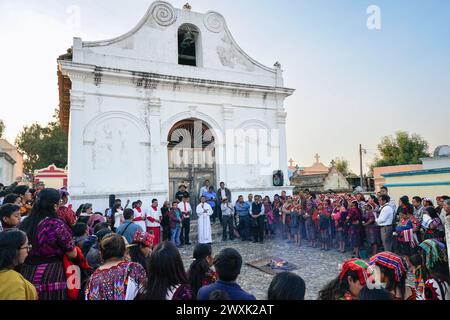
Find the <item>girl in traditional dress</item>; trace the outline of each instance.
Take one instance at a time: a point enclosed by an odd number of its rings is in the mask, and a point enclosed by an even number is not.
[[[299,216],[301,213],[301,207],[299,201],[299,197],[294,197],[293,202],[291,207],[290,218],[290,231],[291,239],[293,239],[294,244],[300,246],[299,222]]]
[[[140,263],[126,261],[126,243],[123,237],[117,234],[111,234],[104,237],[100,244],[100,250],[102,258],[104,262],[92,275],[86,288],[85,296],[86,300],[133,300],[139,292],[143,290],[147,280],[146,271]]]
[[[309,246],[315,248],[316,246],[317,232],[315,219],[314,221],[313,216],[315,213],[316,208],[315,195],[313,194],[312,193],[307,201],[306,207],[306,211],[304,215],[307,238],[309,242]]]
[[[422,298],[426,300],[450,300],[450,278],[447,260],[446,246],[442,243],[434,239],[429,239],[422,242],[419,247],[419,254],[421,258],[421,266],[425,272],[422,273],[423,279],[423,284],[424,290]]]
[[[266,227],[266,233],[267,237],[269,235],[274,236],[275,234],[275,216],[272,207],[272,205],[268,196],[267,195],[264,199],[263,203],[265,216],[267,220]]]
[[[361,243],[361,214],[360,210],[358,206],[358,201],[353,197],[349,202],[349,208],[346,220],[349,225],[348,230],[348,234],[350,245],[353,249],[354,255],[355,257],[360,258],[360,253],[359,251]]]
[[[358,300],[361,289],[366,285],[366,282],[369,277],[368,270],[369,265],[365,261],[358,259],[350,259],[352,260],[345,261],[338,277],[329,283],[321,290],[319,292],[318,300]]]
[[[282,205],[278,194],[276,194],[272,203],[272,211],[274,215],[274,231],[276,236],[278,237],[282,236],[282,225],[281,221],[282,211],[281,213]]]
[[[338,251],[342,253],[346,252],[345,251],[345,243],[344,214],[346,210],[342,204],[344,199],[340,198],[335,201],[335,207],[332,214],[332,218],[334,222],[335,226],[336,234],[336,240],[338,243]]]
[[[330,218],[331,216],[329,211],[325,208],[323,203],[321,202],[319,203],[318,203],[319,225],[320,234],[321,246],[321,250],[329,251],[329,238]]]
[[[145,300],[193,300],[195,297],[188,280],[179,251],[178,250],[173,243],[166,241],[158,245],[152,253],[151,256],[148,271],[149,277],[147,286],[139,298]]]
[[[324,203],[324,207],[327,212],[328,212],[329,220],[329,239],[328,244],[332,246],[330,247],[334,247],[334,241],[336,233],[335,226],[335,225],[331,217],[331,216],[333,212],[333,206],[331,198],[327,198]]]
[[[376,205],[374,201],[369,200],[364,207],[364,210],[362,216],[362,220],[366,239],[368,243],[371,247],[372,253],[371,255],[375,255],[377,253],[377,249],[378,245],[381,241],[380,234],[380,230],[379,226],[375,222],[375,215]]]
[[[408,207],[406,207],[399,211],[399,222],[395,229],[394,237],[395,235],[398,242],[398,249],[399,253],[403,255],[410,256],[414,254],[417,247],[419,243],[416,234],[419,230],[420,225],[418,219],[413,215],[413,211]]]
[[[424,240],[431,239],[436,239],[441,242],[444,242],[445,234],[444,230],[444,226],[439,216],[434,207],[429,206],[424,209],[423,218],[421,226]]]
[[[291,243],[291,236],[290,227],[291,213],[293,202],[292,197],[288,196],[285,203],[283,204],[282,209],[282,223],[284,226],[284,232],[282,232],[287,234],[288,242],[289,243]]]
[[[137,231],[134,236],[133,242],[129,249],[129,253],[132,262],[139,263],[146,270],[148,262],[149,261],[150,255],[153,249],[155,240],[155,236],[146,232]]]
[[[70,259],[74,259],[78,256],[72,236],[72,232],[67,224],[58,218],[56,211],[59,205],[60,195],[57,190],[48,188],[41,190],[28,217],[20,224],[20,229],[24,231],[31,242],[32,248],[20,271],[25,278],[35,286],[40,300],[66,300],[68,292],[65,270],[63,264],[63,257],[66,256]]]
[[[195,297],[197,294],[199,289],[204,286],[214,283],[217,279],[216,272],[211,269],[212,265],[213,265],[212,248],[210,244],[197,244],[193,252],[193,256],[194,260],[190,266],[188,273],[188,276],[192,290]]]
[[[390,252],[381,252],[371,258],[369,264],[374,267],[374,270],[377,275],[378,272],[380,282],[385,284],[385,288],[390,292],[394,300],[416,300],[417,295],[415,289],[409,285],[405,285],[407,274],[407,264],[402,258],[395,254]]]

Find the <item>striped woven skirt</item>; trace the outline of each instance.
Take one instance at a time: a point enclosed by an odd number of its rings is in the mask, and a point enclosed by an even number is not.
[[[21,274],[30,282],[35,286],[40,300],[67,300],[67,284],[63,264],[61,258],[53,258],[47,259],[43,258],[29,257],[21,267]]]

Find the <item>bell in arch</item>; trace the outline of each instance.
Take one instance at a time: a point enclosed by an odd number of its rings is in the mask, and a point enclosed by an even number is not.
[[[184,35],[181,45],[181,48],[184,49],[188,48],[189,47],[195,42],[194,35],[190,30],[187,30],[187,31]]]

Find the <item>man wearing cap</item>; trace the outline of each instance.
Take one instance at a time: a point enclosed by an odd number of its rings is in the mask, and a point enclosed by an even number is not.
[[[187,187],[183,184],[178,187],[178,190],[175,195],[176,200],[179,200],[177,201],[182,202],[183,198],[185,197],[189,198],[189,192],[187,192],[186,188]]]

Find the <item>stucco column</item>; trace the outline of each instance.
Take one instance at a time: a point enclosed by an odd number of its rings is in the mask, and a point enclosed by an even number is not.
[[[167,157],[163,158],[162,152],[161,139],[161,131],[160,114],[161,102],[159,98],[150,98],[149,101],[149,116],[150,130],[151,146],[150,150],[151,170],[151,191],[160,191],[164,190],[164,184],[163,163],[167,163]]]
[[[286,123],[287,113],[283,109],[277,111],[277,122],[279,142],[279,169],[283,171],[284,179],[284,186],[290,186],[288,174],[288,166],[287,151],[286,128]]]
[[[218,136],[218,140],[220,140],[216,142],[216,157],[219,161],[220,167],[219,165],[220,178],[218,175],[217,179],[225,182],[229,188],[229,178],[227,170],[227,164],[231,165],[235,164],[228,159],[227,160],[227,155],[233,155],[235,151],[234,148],[234,141],[227,141],[227,133],[229,130],[233,130],[234,124],[233,126],[234,110],[232,104],[224,104],[222,112],[223,112],[223,136],[219,129],[215,130]],[[221,181],[217,181],[217,185],[218,183]]]
[[[74,195],[82,194],[85,186],[83,170],[83,135],[84,125],[83,116],[85,100],[83,92],[74,90],[71,90],[70,95],[70,108],[68,144],[68,169],[69,173],[68,178],[68,188],[70,193]]]

